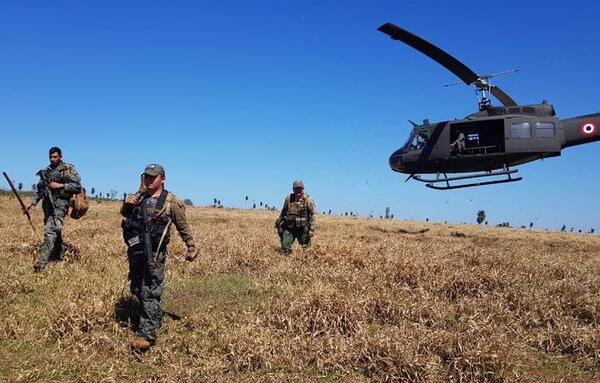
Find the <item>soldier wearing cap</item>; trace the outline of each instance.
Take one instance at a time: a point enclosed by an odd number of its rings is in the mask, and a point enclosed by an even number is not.
[[[291,254],[294,240],[297,240],[303,247],[307,247],[315,233],[316,209],[314,202],[310,196],[304,192],[304,183],[300,180],[293,181],[293,192],[286,197],[281,213],[275,224],[281,239],[281,248],[280,252],[285,255]]]
[[[121,213],[125,218],[122,223],[124,239],[128,247],[129,273],[131,293],[137,297],[141,306],[141,312],[138,330],[135,337],[131,340],[130,345],[135,350],[146,351],[156,342],[157,332],[161,325],[163,313],[160,304],[162,294],[168,243],[170,239],[170,227],[173,223],[187,247],[186,261],[193,261],[196,256],[195,243],[185,213],[185,204],[164,188],[165,174],[164,168],[158,164],[150,164],[145,169],[141,176],[140,190],[126,199],[121,209]],[[147,238],[151,244],[151,254],[148,254],[149,247],[145,247]]]
[[[50,260],[60,260],[64,259],[65,248],[62,238],[62,229],[72,196],[80,192],[81,188],[81,179],[73,164],[62,162],[62,150],[57,147],[51,147],[49,151],[49,166],[38,171],[39,181],[36,185],[31,202],[23,210],[28,211],[42,200],[42,206],[44,214],[44,238],[39,257],[34,266],[34,272],[41,272]]]

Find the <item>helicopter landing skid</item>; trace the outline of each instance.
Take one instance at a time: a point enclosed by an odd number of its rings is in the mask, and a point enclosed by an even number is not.
[[[438,190],[447,190],[471,187],[483,186],[488,185],[521,181],[522,177],[513,178],[511,175],[518,172],[518,169],[513,170],[506,170],[494,172],[486,172],[463,176],[453,177],[447,177],[445,172],[441,178],[439,172],[436,179],[425,179],[418,175],[413,176],[412,178],[420,182],[426,183],[425,187]],[[506,178],[487,181],[453,185],[450,184],[451,181],[457,181],[469,179],[488,177],[496,177],[499,176],[506,176]],[[445,183],[445,185],[435,185],[438,183]]]

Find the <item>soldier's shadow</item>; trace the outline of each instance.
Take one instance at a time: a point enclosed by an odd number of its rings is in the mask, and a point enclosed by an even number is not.
[[[126,297],[120,297],[118,301],[115,304],[115,318],[119,325],[126,328],[130,328],[132,331],[136,332],[139,328],[141,312],[141,306],[138,300],[133,296],[128,296]],[[182,317],[176,313],[163,310],[163,315],[177,321],[182,319]]]
[[[135,297],[131,296],[121,297],[115,304],[115,318],[119,325],[123,327],[129,328],[134,331],[137,331],[139,328],[141,309],[139,301]]]

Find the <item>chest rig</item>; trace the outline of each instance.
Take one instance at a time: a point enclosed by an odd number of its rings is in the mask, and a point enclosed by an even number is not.
[[[309,217],[308,202],[304,193],[300,198],[296,198],[296,195],[292,193],[288,198],[288,202],[287,213],[284,219],[287,227],[301,227],[306,225],[309,221]]]
[[[129,218],[124,219],[122,223],[123,235],[126,244],[130,247],[136,246],[142,248],[144,245],[144,237],[147,227],[149,231],[152,249],[155,252],[159,251],[158,246],[164,231],[169,223],[168,214],[166,214],[169,193],[167,190],[163,190],[154,205],[152,198],[145,198],[133,208],[132,212]],[[170,233],[166,232],[160,247],[163,248],[170,242]]]
[[[65,183],[66,179],[64,175],[65,170],[65,163],[62,162],[54,168],[50,166],[37,172],[38,177],[39,176],[43,183],[42,187],[46,188],[52,182]],[[71,197],[72,193],[67,192],[63,187],[59,189],[50,189],[50,193],[51,193],[53,197],[61,199],[68,199]]]

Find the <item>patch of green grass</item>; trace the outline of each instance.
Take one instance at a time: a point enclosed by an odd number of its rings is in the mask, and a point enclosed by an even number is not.
[[[542,382],[554,383],[565,382],[587,382],[589,377],[584,376],[583,371],[576,367],[566,358],[556,358],[549,354],[541,352],[536,352],[535,357],[538,365],[529,370],[529,375],[537,381]]]

